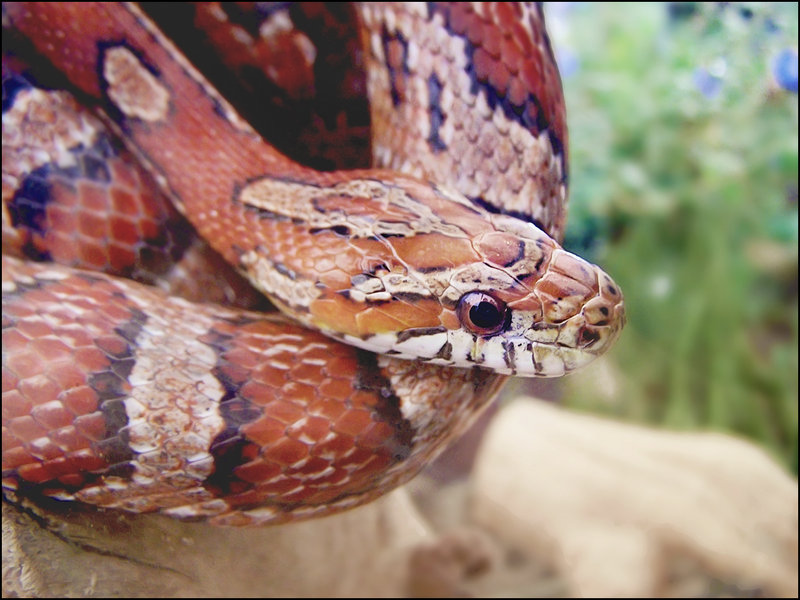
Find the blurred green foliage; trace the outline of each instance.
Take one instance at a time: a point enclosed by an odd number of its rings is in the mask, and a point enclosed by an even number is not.
[[[774,58],[782,51],[797,51],[797,4],[596,4],[570,3],[547,5],[548,26],[561,65],[570,125],[570,215],[566,247],[603,266],[621,286],[626,296],[628,324],[611,356],[597,367],[567,379],[564,401],[568,405],[674,428],[709,429],[742,434],[762,444],[797,473],[798,405],[797,274],[798,94],[781,88],[771,74]]]

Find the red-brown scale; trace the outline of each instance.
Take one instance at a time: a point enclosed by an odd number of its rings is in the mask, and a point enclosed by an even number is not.
[[[318,511],[333,512],[368,501],[413,475],[444,440],[467,424],[455,418],[420,427],[404,418],[392,388],[405,381],[399,392],[408,401],[406,386],[439,386],[439,410],[450,412],[470,408],[475,390],[486,386],[469,371],[425,367],[417,373],[412,362],[394,361],[379,365],[373,355],[338,343],[275,316],[233,312],[206,304],[193,307],[193,324],[174,322],[186,305],[138,284],[46,265],[33,267],[5,257],[3,273],[3,479],[6,489],[78,499],[95,504],[144,511],[160,510],[185,518],[207,517],[224,524],[279,522]],[[192,345],[185,356],[168,355],[173,378],[209,369],[219,384],[205,446],[196,449],[188,440],[203,430],[183,430],[202,414],[211,391],[191,378],[182,391],[159,389],[159,371],[141,372],[152,359],[141,362],[149,334],[164,329],[154,343],[169,345],[171,340]],[[135,450],[143,444],[157,448],[158,470],[148,473],[148,452]],[[149,438],[142,441],[137,405],[153,403],[145,417]],[[208,453],[208,471],[197,472],[198,451]],[[251,516],[246,511],[270,506],[269,516]],[[201,327],[207,332],[189,343],[185,336]],[[206,366],[204,354],[216,357]],[[141,393],[135,386],[150,385]]]

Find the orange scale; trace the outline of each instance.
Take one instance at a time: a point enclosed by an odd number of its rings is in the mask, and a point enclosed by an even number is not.
[[[333,427],[334,431],[356,437],[363,432],[372,422],[371,414],[365,410],[353,409],[355,410],[349,410],[341,416],[334,422]]]
[[[314,474],[321,473],[330,467],[330,461],[322,458],[313,456],[300,467],[296,468],[288,468],[285,473],[294,475],[296,474],[308,476],[313,476]]]
[[[21,380],[17,387],[21,394],[33,404],[44,404],[52,402],[56,400],[59,393],[59,387],[43,374]]]
[[[77,324],[70,324],[68,325],[58,326],[54,328],[55,335],[63,342],[73,348],[91,346],[93,343],[93,338],[86,329]]]
[[[421,300],[414,304],[403,302],[391,302],[385,305],[378,305],[365,310],[356,319],[362,334],[377,333],[420,327],[435,327],[441,325],[440,314],[442,309],[440,304],[434,300]]]
[[[515,75],[518,74],[520,69],[524,63],[524,57],[520,51],[520,49],[515,40],[511,36],[507,36],[502,40],[500,53],[502,59],[511,72]]]
[[[115,335],[107,335],[95,337],[95,345],[106,354],[117,357],[122,356],[129,353],[129,349],[128,342],[122,338]]]
[[[26,293],[24,297],[24,303],[30,306],[44,306],[54,304],[60,304],[61,302],[60,298],[54,293],[46,289],[35,289]],[[36,310],[26,309],[22,309],[19,314],[14,312],[9,313],[4,305],[4,314],[14,316],[19,316],[35,314]]]
[[[533,93],[538,89],[537,82],[541,79],[542,75],[540,67],[532,63],[532,61],[527,61],[523,67],[520,73],[521,78],[527,89]]]
[[[370,391],[359,390],[354,392],[353,396],[351,397],[349,405],[353,407],[372,407],[376,406],[379,400],[378,396],[374,393]]]
[[[107,357],[103,352],[96,348],[81,348],[76,350],[74,354],[75,364],[87,372],[98,372],[106,369],[109,365],[109,361]]]
[[[262,447],[254,443],[247,443],[244,447],[240,449],[240,455],[243,461],[251,461],[256,459],[260,455],[262,451]]]
[[[13,420],[8,426],[11,433],[23,442],[29,442],[45,435],[47,431],[39,424],[38,424],[32,416],[26,415]]]
[[[6,394],[16,390],[19,381],[18,377],[3,365],[2,370],[2,388],[4,399]]]
[[[42,362],[40,358],[35,352],[29,351],[23,351],[21,352],[16,352],[6,358],[6,366],[18,379],[23,379],[37,375],[44,372],[46,367]]]
[[[27,300],[27,294],[26,294],[24,303],[22,302],[9,303],[7,306],[3,306],[3,320],[8,319],[10,322],[14,318],[18,319],[17,328],[18,328],[24,318],[37,314],[37,308]]]
[[[261,494],[279,495],[296,489],[302,483],[294,478],[285,478],[274,482],[260,484],[257,486],[256,491]]]
[[[450,21],[450,25],[456,34],[463,34],[467,28],[471,11],[469,8],[459,3],[451,7]]]
[[[43,465],[50,475],[50,479],[57,479],[60,477],[67,475],[75,474],[74,466],[65,456],[46,461]]]
[[[79,416],[74,419],[73,424],[77,432],[86,437],[92,441],[100,441],[105,438],[106,422],[102,413],[98,411],[91,414],[87,414]]]
[[[78,433],[74,426],[68,424],[68,426],[53,430],[49,434],[51,440],[66,452],[71,452],[90,447],[89,441]]]
[[[139,200],[135,203],[140,206],[139,210],[135,214],[141,218],[146,217],[157,221],[163,219],[167,213],[166,203],[161,199],[164,197],[158,197],[148,192],[148,190],[142,188],[142,183],[140,178],[140,183],[136,187],[139,193],[134,196]],[[144,185],[150,185],[147,181]]]
[[[6,448],[3,449],[2,462],[2,470],[15,469],[27,464],[37,462],[35,458],[21,446]],[[4,430],[3,435],[3,440],[5,444],[6,434]]]
[[[521,81],[517,78],[512,78],[510,82],[507,97],[512,104],[516,106],[523,106],[527,98],[527,92]]]
[[[283,386],[283,396],[296,405],[300,405],[306,407],[310,405],[319,395],[318,389],[313,386],[298,382],[293,382],[293,381]]]
[[[19,330],[10,328],[3,331],[2,336],[2,348],[10,354],[20,348],[24,348],[29,342],[29,338],[18,331]],[[6,381],[6,371],[4,367],[3,374],[3,391],[14,389],[17,385],[9,385]],[[48,329],[50,327],[44,326]]]
[[[315,385],[319,384],[323,379],[323,365],[313,364],[302,362],[294,366],[290,371],[290,380]]]
[[[354,440],[351,436],[343,435],[338,435],[328,441],[313,445],[310,450],[311,455],[330,459],[335,461],[337,457],[342,455],[350,450],[355,444]]]
[[[285,424],[277,420],[266,417],[262,417],[257,420],[247,424],[241,427],[241,432],[251,441],[260,446],[268,446],[280,440],[285,436],[286,428]]]
[[[84,266],[88,268],[93,268],[96,270],[101,270],[107,265],[106,254],[103,246],[96,244],[91,244],[87,242],[81,245],[78,255]]]
[[[252,373],[253,379],[276,388],[280,388],[286,384],[288,380],[288,370],[275,367],[268,364],[264,364],[254,369]]]
[[[357,322],[357,316],[363,308],[338,295],[334,297],[316,299],[311,303],[310,310],[313,320],[321,326],[335,329],[347,334],[354,335],[359,335],[359,330]]]
[[[56,429],[70,425],[72,423],[74,416],[60,401],[53,400],[36,406],[31,410],[31,416],[42,426],[48,429]]]
[[[358,469],[363,468],[374,454],[370,449],[356,447],[351,453],[337,461],[337,465],[342,466],[352,466],[359,465]]]
[[[79,260],[79,249],[76,245],[77,243],[72,235],[68,236],[60,235],[50,231],[47,235],[47,247],[53,261],[63,264],[77,264]],[[77,231],[75,225],[71,231]]]
[[[107,161],[107,166],[109,170],[111,179],[118,188],[137,188],[139,182],[134,169],[126,164],[124,160],[117,159]],[[123,213],[127,210],[134,215],[137,210],[138,206],[115,202],[112,194],[111,210]]]
[[[264,406],[275,401],[276,399],[277,390],[275,386],[267,385],[254,380],[250,380],[241,387],[239,391],[239,396],[246,399],[256,405]]]
[[[8,419],[4,419],[2,426],[2,447],[4,451],[7,449],[18,447],[22,447],[24,443],[20,439],[13,435],[9,429],[11,422],[12,421]]]
[[[107,304],[98,308],[98,310],[101,314],[114,321],[127,321],[131,319],[132,315],[128,307],[117,304]]]
[[[327,361],[331,355],[327,347],[321,347],[315,344],[301,348],[298,354],[303,361]],[[327,342],[327,340],[322,340],[323,342]]]
[[[514,8],[518,8],[508,3],[497,3],[491,6],[496,17],[496,22],[505,26],[517,22],[523,16]],[[503,27],[495,28],[501,32],[506,29]]]
[[[218,367],[221,375],[229,380],[233,385],[241,385],[251,377],[251,372],[247,369],[226,361]]]
[[[307,445],[296,440],[290,439],[284,439],[279,441],[266,450],[263,455],[265,459],[272,461],[286,467],[288,467],[298,462],[309,455],[309,449]]]
[[[358,468],[354,475],[358,475],[359,478],[367,477],[373,474],[383,472],[393,461],[392,457],[387,454],[371,454]]]
[[[227,361],[248,369],[258,366],[261,361],[260,357],[257,354],[246,348],[238,347],[234,347],[225,351],[224,356]]]
[[[237,466],[234,470],[234,475],[240,479],[252,483],[258,483],[273,479],[281,473],[282,468],[277,464],[260,459],[258,460]]]
[[[52,204],[48,206],[47,215],[50,223],[51,231],[61,232],[64,235],[71,235],[78,230],[78,226],[79,214],[74,207],[58,203],[60,204]],[[46,235],[50,234],[49,230]]]
[[[98,397],[95,391],[86,385],[62,391],[59,396],[59,400],[75,415],[83,415],[93,413],[98,408]]]
[[[70,361],[59,361],[50,365],[47,372],[48,378],[61,390],[68,390],[77,386],[84,384],[86,379],[85,374],[76,367]]]
[[[511,37],[519,42],[522,46],[521,50],[524,56],[530,56],[538,51],[526,31],[523,25],[517,21],[510,23],[511,26],[510,31]],[[534,62],[527,59],[526,63]]]
[[[31,401],[26,398],[15,389],[4,390],[2,397],[2,418],[5,422],[8,420],[28,415],[33,404]],[[7,378],[3,372],[3,386],[7,384],[6,379],[13,379],[10,377]]]
[[[64,453],[62,449],[51,441],[48,437],[40,437],[26,445],[28,450],[34,458],[44,461],[51,461],[64,455]]]
[[[110,267],[117,272],[123,272],[127,269],[133,266],[136,262],[137,257],[135,252],[129,249],[116,244],[110,244],[108,248],[109,260]]]
[[[312,402],[308,407],[308,413],[311,415],[316,415],[329,420],[334,420],[346,411],[347,407],[341,402],[328,398],[321,397]]]
[[[50,474],[49,470],[43,465],[39,463],[29,463],[18,467],[17,472],[19,478],[28,482],[37,483],[42,483],[53,479]]]
[[[394,429],[389,424],[382,422],[374,422],[366,427],[356,438],[357,445],[369,448],[375,449],[383,447],[388,440],[392,439],[395,433]]]
[[[469,19],[467,30],[467,37],[472,44],[477,46],[481,43],[485,27],[483,22],[476,15]]]
[[[45,336],[52,333],[52,329],[51,325],[41,320],[32,319],[30,320],[19,320],[14,330],[9,330],[9,335],[7,336],[5,330],[3,334],[3,346],[7,348],[9,343],[16,343],[21,344],[27,342],[27,338],[36,338]]]
[[[511,77],[510,72],[503,62],[499,60],[495,60],[492,64],[489,74],[489,81],[499,94],[505,95],[508,88]]]
[[[338,492],[334,495],[340,495],[342,490],[336,487],[348,479],[349,475],[348,471],[342,468],[334,467],[333,472],[323,477],[313,479],[313,487],[321,489],[327,489],[328,486],[331,486],[331,490],[335,490]]]
[[[111,239],[120,244],[124,244],[128,246],[134,246],[140,239],[140,235],[136,223],[126,218],[116,216],[111,218],[109,223]]]
[[[105,216],[88,213],[83,215],[79,222],[77,232],[89,239],[98,240],[105,240],[108,236],[108,224]]]
[[[309,417],[288,427],[286,430],[288,436],[294,439],[304,438],[309,440],[313,443],[319,442],[329,435],[331,431],[331,421],[325,418],[316,416],[309,416]]]
[[[326,379],[319,387],[319,393],[323,396],[333,399],[343,401],[351,397],[354,393],[352,385],[352,380],[330,379]]]
[[[325,349],[326,353],[325,356],[348,359],[349,360],[356,361],[356,349],[352,346],[335,342],[327,338],[322,338],[322,342],[326,344]],[[336,360],[331,357],[331,361]]]
[[[139,222],[138,226],[140,233],[140,237],[144,239],[157,239],[160,235],[161,231],[165,228],[164,224],[160,222],[147,219]]]
[[[502,29],[495,27],[485,27],[483,33],[482,47],[495,59],[500,58],[501,44],[503,37]]]
[[[86,211],[84,216],[93,216],[92,213],[106,214],[110,205],[108,192],[108,188],[104,186],[102,187],[92,182],[83,179],[76,187],[77,193],[80,196],[82,208]]]
[[[354,356],[347,356],[345,357],[337,357],[327,362],[324,366],[324,372],[334,378],[350,380],[358,373],[358,363]]]
[[[334,256],[335,264],[339,271],[348,275],[349,276],[359,273],[363,270],[359,265],[362,258],[360,253],[353,251],[340,252]]]
[[[334,265],[319,271],[318,277],[320,284],[332,290],[341,290],[349,288],[350,284],[351,274]]]

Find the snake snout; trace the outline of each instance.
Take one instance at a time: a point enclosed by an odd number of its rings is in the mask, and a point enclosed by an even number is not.
[[[618,336],[625,323],[624,299],[619,286],[599,267],[558,248],[554,253],[547,272],[535,285],[534,293],[541,303],[542,319],[528,335],[535,341],[553,345],[559,349],[553,351],[561,355],[567,371],[573,370],[589,362],[609,349]],[[548,339],[547,331],[551,332],[555,339]]]
[[[589,310],[588,319],[592,324],[601,325],[604,321],[613,322],[617,304],[622,304],[622,295],[618,286],[598,267],[580,258],[561,249],[557,249],[553,253],[548,269],[535,285],[534,292],[541,302],[544,321],[550,323],[561,323],[584,311]]]

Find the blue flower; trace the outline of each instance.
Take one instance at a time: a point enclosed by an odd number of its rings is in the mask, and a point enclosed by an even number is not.
[[[721,77],[712,73],[707,69],[703,67],[697,67],[693,74],[693,81],[698,90],[708,99],[712,99],[719,95],[722,88],[723,82]]]
[[[779,86],[788,91],[798,93],[798,54],[796,49],[784,49],[772,60],[772,73],[775,80]]]

